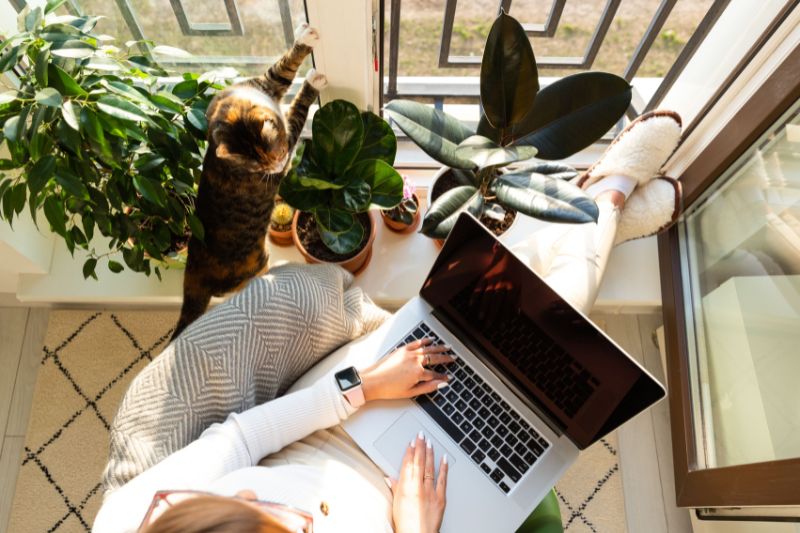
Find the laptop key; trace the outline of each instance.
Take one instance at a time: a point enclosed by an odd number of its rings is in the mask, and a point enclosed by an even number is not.
[[[486,406],[489,406],[493,404],[493,402],[490,396],[491,395],[486,394],[481,400],[481,403]]]
[[[530,441],[528,445],[533,452],[538,456],[541,456],[544,451],[544,450],[538,443],[534,441]]]
[[[503,412],[501,407],[499,404],[495,403],[490,407],[490,411],[495,415],[499,415]]]
[[[500,481],[499,486],[504,493],[507,493],[511,490],[505,482],[501,482]]]
[[[479,399],[483,397],[486,393],[481,387],[474,387],[473,393],[476,399]]]
[[[451,384],[451,389],[455,391],[460,393],[464,389],[464,385],[461,381],[456,381]]]
[[[481,439],[482,438],[481,433],[477,430],[473,430],[469,435],[469,437],[473,442],[477,444]]]
[[[471,409],[469,408],[465,410],[464,410],[463,414],[466,419],[472,421],[474,418],[476,413]]]
[[[503,472],[500,468],[496,468],[490,475],[491,479],[497,483],[501,482],[502,481],[504,477],[504,473]]]
[[[519,421],[521,417],[520,416],[516,411],[511,411],[511,413],[510,413],[513,420],[518,421]]]
[[[488,426],[485,426],[482,431],[482,435],[488,439],[491,439],[494,435],[494,433],[493,429]]]
[[[455,406],[458,411],[463,412],[468,408],[467,403],[460,399],[455,402]]]
[[[509,430],[514,434],[517,434],[520,430],[521,429],[518,423],[517,422],[512,420],[512,421],[508,426]]]
[[[514,451],[521,456],[523,456],[528,452],[527,448],[524,444],[520,442],[514,447]]]
[[[472,409],[477,410],[481,409],[481,404],[479,400],[476,398],[472,398],[474,399],[470,400],[469,405]]]
[[[491,394],[492,399],[496,402],[501,402],[502,400],[498,393],[492,391]]]
[[[451,418],[454,424],[459,425],[460,425],[463,420],[464,420],[464,416],[461,413],[457,412],[453,414]]]
[[[496,461],[500,456],[500,454],[497,449],[493,448],[492,449],[488,451],[488,457],[494,461]]]
[[[536,460],[536,456],[531,452],[527,452],[524,457],[525,462],[529,465],[533,465],[533,464]]]
[[[498,425],[500,426],[496,428],[497,433],[502,437],[504,437],[509,434],[509,432],[507,427],[502,425]]]
[[[460,428],[466,433],[467,433],[471,432],[473,428],[472,424],[468,421],[466,421],[460,424]]]
[[[437,407],[434,403],[424,396],[420,396],[416,400],[419,406],[423,408],[428,415],[457,443],[463,439],[464,433],[440,410]]]
[[[446,396],[449,401],[454,403],[455,402],[459,399],[458,395],[455,391],[451,390],[447,392]]]
[[[442,394],[438,394],[433,400],[436,405],[440,407],[444,406],[447,402],[446,398]]]
[[[510,479],[516,483],[522,478],[520,474],[505,457],[501,457],[497,462],[497,465]]]
[[[468,402],[472,400],[474,396],[473,395],[469,390],[466,389],[461,392],[461,395],[462,399]]]
[[[481,407],[478,412],[478,415],[485,419],[489,418],[491,414],[488,409],[484,408],[486,407]]]
[[[510,446],[506,445],[508,444],[503,444],[499,449],[500,453],[505,457],[506,457],[510,456],[513,452],[513,451]]]
[[[503,411],[499,416],[500,420],[505,424],[508,424],[511,420],[511,418],[507,411]]]
[[[476,447],[475,443],[467,439],[464,439],[460,444],[461,448],[468,454],[466,455],[470,455],[475,451]]]
[[[497,435],[495,435],[491,440],[491,442],[494,446],[498,448],[502,446],[503,442],[502,438]]]
[[[490,474],[492,470],[490,466],[487,463],[483,463],[480,465],[482,470],[487,474]]]
[[[485,454],[482,451],[478,450],[472,454],[472,458],[476,463],[481,464],[485,458]]]
[[[487,419],[488,426],[495,427],[495,428],[499,425],[499,421],[496,417],[492,416]]]
[[[501,401],[501,405],[504,411],[510,411],[511,409],[510,405],[505,401]]]
[[[506,438],[506,443],[510,446],[514,447],[518,442],[518,441],[517,437],[512,434],[508,434],[505,438]]]
[[[482,451],[486,452],[491,449],[491,445],[489,441],[485,439],[482,439],[480,443],[478,445],[479,447]]]
[[[426,336],[425,332],[420,328],[417,328],[412,334],[417,340],[421,339]]]
[[[518,470],[523,473],[527,471],[528,466],[520,456],[516,454],[513,454],[510,459],[511,464]]]
[[[473,422],[474,426],[478,429],[482,429],[485,425],[485,421],[484,420],[479,418],[475,418]]]
[[[470,377],[469,377],[464,381],[464,385],[469,389],[473,389],[474,388],[476,384],[474,380]]]
[[[424,323],[421,323],[419,327],[424,331],[427,333],[430,333],[431,331],[429,327]]]
[[[408,344],[416,340],[412,335],[409,335],[409,336],[405,338],[404,343],[407,344]]]

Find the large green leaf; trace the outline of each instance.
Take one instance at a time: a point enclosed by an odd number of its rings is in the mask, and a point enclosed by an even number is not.
[[[313,189],[305,186],[301,183],[297,172],[293,169],[282,179],[279,188],[279,194],[288,204],[296,209],[303,211],[311,211],[320,206],[329,205],[330,191],[328,190]]]
[[[455,153],[458,144],[475,133],[458,120],[430,106],[407,100],[393,100],[385,106],[386,113],[397,125],[407,135],[428,155],[442,164],[453,168],[466,169],[471,169],[475,166],[471,161],[458,157]]]
[[[62,235],[66,234],[66,216],[63,204],[58,201],[55,196],[47,196],[44,202],[44,213],[51,227],[57,234]]]
[[[576,177],[579,173],[578,171],[569,165],[557,162],[544,162],[518,168],[514,173],[535,173],[547,175],[552,178],[564,180],[570,180]]]
[[[364,237],[365,230],[361,222],[354,218],[351,227],[344,231],[338,232],[330,231],[320,224],[320,220],[317,218],[318,231],[323,242],[331,251],[342,255],[350,253],[359,246]]]
[[[446,238],[461,212],[468,211],[477,217],[482,213],[485,201],[483,196],[479,189],[471,186],[459,186],[445,192],[433,202],[423,220],[420,232],[429,237],[442,239]]]
[[[41,87],[48,87],[48,67],[50,56],[49,49],[45,47],[39,50],[36,57],[34,70],[36,79]]]
[[[47,183],[53,176],[55,172],[56,161],[54,155],[46,155],[40,159],[32,166],[27,175],[27,182],[32,196],[42,190]]]
[[[133,174],[133,184],[137,191],[147,200],[159,206],[164,207],[166,206],[166,195],[161,185],[146,177],[138,174]]]
[[[390,165],[394,163],[397,147],[397,143],[395,135],[390,125],[384,120],[372,112],[366,111],[361,114],[364,130],[364,139],[360,150],[355,158],[354,162],[373,159],[379,159],[384,161]]]
[[[95,47],[89,43],[81,40],[74,39],[61,42],[54,43],[51,51],[52,55],[70,59],[83,59],[92,56],[95,50]]]
[[[486,137],[475,135],[468,138],[461,143],[456,150],[456,154],[460,157],[471,160],[478,168],[483,169],[489,167],[495,167],[504,166],[517,161],[530,159],[536,155],[537,151],[535,147],[530,146],[508,147],[502,147]]]
[[[60,93],[54,88],[48,87],[38,91],[34,98],[36,102],[42,105],[52,107],[60,107],[63,101]]]
[[[344,210],[327,207],[318,207],[314,212],[316,218],[317,224],[329,232],[335,233],[346,232],[352,227],[355,222],[354,216],[350,213]]]
[[[145,113],[138,107],[132,103],[117,97],[105,95],[101,97],[97,103],[98,109],[108,115],[118,119],[135,122],[142,121],[148,121],[149,119]]]
[[[333,204],[339,206],[343,209],[355,213],[366,211],[370,205],[372,195],[370,185],[364,181],[358,180],[354,180],[343,188],[338,190],[333,193]]]
[[[79,131],[80,129],[78,118],[73,104],[71,100],[67,100],[62,103],[61,110],[62,116],[67,125],[74,129],[74,130]]]
[[[612,74],[600,72],[587,72],[572,75],[561,79],[542,89],[537,96],[532,110],[525,120],[515,128],[516,145],[530,145],[539,148],[538,157],[542,159],[563,159],[592,144],[608,132],[625,113],[631,101],[631,87],[624,79]]]
[[[360,114],[355,104],[342,100],[335,100],[321,107],[314,116],[312,124],[312,149],[316,162],[327,172],[336,175],[342,175],[353,162],[362,146],[364,138],[364,125]]]
[[[539,219],[557,222],[582,223],[597,221],[598,209],[594,201],[579,188],[573,184],[537,173],[512,173],[499,176],[493,183],[493,190],[499,202],[522,213]]]
[[[392,166],[378,159],[359,162],[348,170],[354,182],[364,182],[369,185],[371,192],[371,204],[376,207],[386,209],[394,207],[403,199],[403,178]]]
[[[72,76],[62,69],[54,64],[50,63],[48,66],[48,78],[49,86],[58,90],[62,95],[69,96],[86,96],[87,92],[78,84]]]
[[[509,128],[520,122],[530,110],[539,89],[538,75],[535,58],[528,36],[519,22],[502,12],[495,21],[488,36],[482,60],[480,85],[481,101],[485,115],[492,126],[499,129]]]
[[[313,150],[304,150],[303,155],[295,170],[299,183],[304,187],[311,189],[323,190],[330,189],[340,189],[352,181],[350,172],[346,172],[336,175],[331,175],[317,163]]]
[[[70,170],[64,167],[56,168],[55,175],[56,181],[62,188],[73,196],[85,200],[89,200],[89,194],[86,187],[79,177]]]

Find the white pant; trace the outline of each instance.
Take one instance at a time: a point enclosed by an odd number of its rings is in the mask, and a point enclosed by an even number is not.
[[[514,253],[527,262],[530,267],[546,280],[551,287],[583,313],[588,314],[594,304],[614,242],[621,210],[610,201],[602,200],[598,202],[599,218],[597,223],[579,224],[552,224],[533,234],[525,242],[513,246]]]

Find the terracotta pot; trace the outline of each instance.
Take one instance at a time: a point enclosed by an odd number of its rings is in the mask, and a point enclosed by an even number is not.
[[[416,193],[414,193],[413,197],[417,206],[417,210],[413,217],[412,223],[408,225],[402,222],[393,220],[384,209],[380,211],[384,224],[393,231],[400,233],[410,233],[416,230],[419,224],[421,218],[420,211],[420,200]]]
[[[308,263],[329,263],[338,265],[342,267],[356,275],[365,269],[371,259],[373,243],[377,232],[377,215],[372,211],[368,212],[370,222],[369,235],[365,246],[354,256],[348,259],[337,262],[324,261],[313,256],[305,249],[297,233],[297,225],[301,212],[297,211],[294,216],[292,223],[292,238],[295,245]]]
[[[443,167],[433,176],[428,198],[428,206],[432,205],[435,200],[438,196],[433,195],[437,181],[445,175],[451,170],[449,167]],[[519,218],[518,213],[515,212],[514,220],[504,232],[505,233],[509,231],[517,221]],[[440,248],[444,245],[444,239],[432,239],[436,245]]]
[[[292,226],[290,225],[289,229],[282,231],[274,229],[273,225],[270,223],[268,230],[268,234],[271,242],[279,246],[289,246],[293,244],[292,230]]]

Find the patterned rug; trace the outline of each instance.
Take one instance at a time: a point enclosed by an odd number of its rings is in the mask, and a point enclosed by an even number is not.
[[[129,382],[166,344],[178,313],[158,311],[90,312],[86,311],[54,311],[50,315],[25,443],[9,527],[9,533],[48,532],[88,532],[101,502],[99,481],[108,450],[108,428]],[[568,533],[625,531],[624,504],[616,450],[616,435],[612,434],[585,452],[556,487],[565,528]]]

